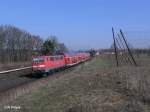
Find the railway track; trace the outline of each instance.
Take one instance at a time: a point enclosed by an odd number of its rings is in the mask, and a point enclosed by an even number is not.
[[[8,73],[7,75],[5,74],[3,78],[1,77],[0,78],[0,104],[1,106],[8,103],[9,102],[15,99],[19,96],[23,94],[27,93],[47,84],[48,82],[49,84],[49,80],[52,79],[58,78],[65,74],[66,72],[73,71],[76,67],[77,66],[79,66],[78,67],[84,65],[82,64],[78,65],[80,66],[76,65],[71,67],[65,68],[64,70],[60,71],[56,71],[56,72],[52,74],[47,76],[48,77],[35,77],[31,75],[31,69],[28,69],[29,70],[30,71],[26,71],[27,70],[27,69],[24,69],[24,72],[21,71],[23,70],[17,71],[12,72],[16,74],[12,74],[14,75]],[[21,72],[21,74],[20,74],[17,72]],[[25,71],[27,72],[26,73],[25,75]],[[0,77],[1,76],[3,75],[0,75]]]
[[[2,93],[9,90],[17,87],[23,85],[27,84],[34,81],[42,79],[42,77],[40,76],[36,76],[34,75],[33,77],[31,67],[23,67],[25,68],[11,69],[13,70],[1,71],[0,74],[0,93]],[[74,67],[78,65],[79,64],[65,68],[63,69],[65,70],[57,71],[56,71],[48,76],[46,77],[52,77],[54,75],[55,77],[55,74],[61,74],[67,72],[68,72],[74,69]]]
[[[22,68],[9,70],[0,72],[0,93],[4,92],[10,89],[21,85],[35,80],[37,79],[33,78],[26,77],[31,75],[31,69],[28,67],[24,68]]]
[[[31,67],[31,66],[27,67],[26,67],[14,69],[2,71],[0,71],[0,74],[4,74],[17,71],[28,69],[32,68]]]

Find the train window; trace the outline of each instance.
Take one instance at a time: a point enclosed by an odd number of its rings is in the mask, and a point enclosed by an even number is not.
[[[61,56],[60,58],[62,61],[63,57],[63,56]]]
[[[67,58],[67,61],[70,61],[70,58]]]
[[[54,57],[50,57],[50,60],[53,61],[54,61]]]
[[[54,59],[57,60],[57,57],[55,55]]]
[[[56,56],[55,59],[58,60],[59,60],[59,56]]]
[[[33,58],[33,62],[44,62],[44,58]]]
[[[60,56],[56,56],[56,60],[60,60]]]
[[[61,56],[59,56],[58,59],[61,60]]]

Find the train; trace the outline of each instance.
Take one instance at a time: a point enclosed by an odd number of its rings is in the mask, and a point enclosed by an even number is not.
[[[86,61],[90,59],[90,53],[83,52],[81,53],[66,53],[59,55],[55,55],[39,56],[33,56],[32,59],[32,73],[35,74],[43,74],[41,75],[46,76],[48,75],[52,72],[59,69],[73,66]]]

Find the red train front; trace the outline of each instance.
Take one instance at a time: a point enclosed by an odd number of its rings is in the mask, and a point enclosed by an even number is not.
[[[33,59],[32,66],[32,70],[35,74],[35,72],[38,73],[42,73],[47,74],[53,70],[56,69],[63,67],[65,67],[66,63],[65,65],[65,60],[63,55],[57,55],[55,56],[37,56],[33,57],[32,61]]]

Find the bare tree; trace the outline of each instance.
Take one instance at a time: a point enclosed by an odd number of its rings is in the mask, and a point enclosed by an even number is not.
[[[3,25],[5,26],[0,26],[0,54],[1,52],[0,58],[0,62],[10,62],[25,61],[29,61],[31,59],[33,51],[34,52],[36,52],[41,49],[41,48],[43,41],[40,37],[41,36],[36,36],[32,35],[25,31],[19,29],[15,27],[8,25]]]

